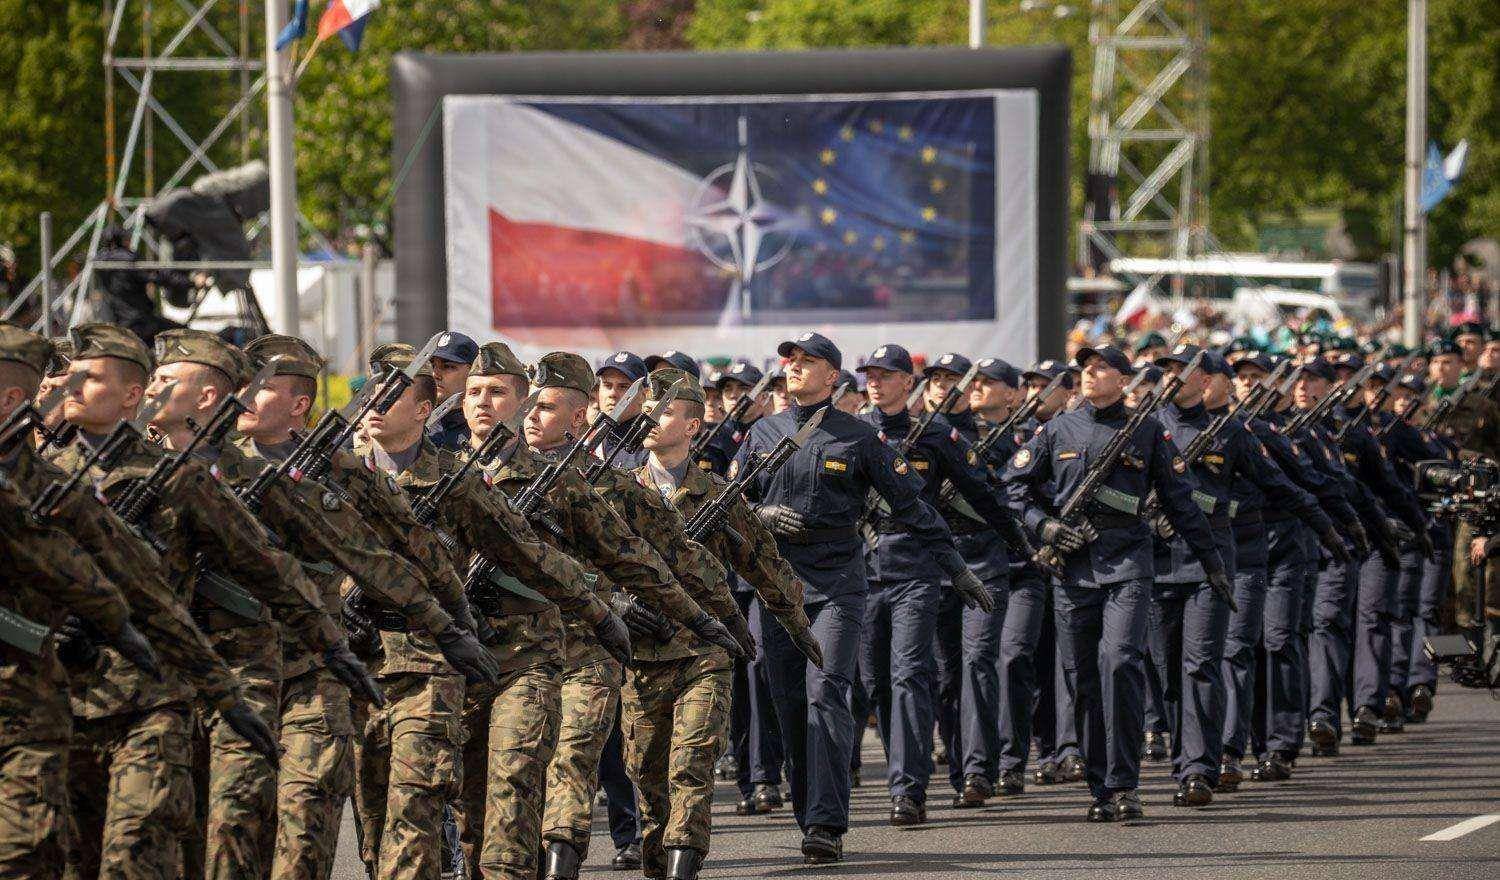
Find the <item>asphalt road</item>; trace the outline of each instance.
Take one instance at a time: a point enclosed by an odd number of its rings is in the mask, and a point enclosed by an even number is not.
[[[802,866],[798,835],[789,807],[765,817],[738,817],[733,813],[734,786],[720,782],[714,813],[713,848],[703,878],[831,876],[841,878],[1086,877],[1257,878],[1331,880],[1458,880],[1500,877],[1500,704],[1485,693],[1446,685],[1431,719],[1365,748],[1347,747],[1337,759],[1301,759],[1293,780],[1277,784],[1250,784],[1198,811],[1171,807],[1173,784],[1163,765],[1146,765],[1143,781],[1144,822],[1130,826],[1096,826],[1083,821],[1089,798],[1082,785],[1036,787],[978,811],[950,809],[948,785],[934,786],[928,824],[918,829],[895,829],[887,826],[882,757],[873,730],[865,737],[865,785],[854,792],[845,863],[827,868]],[[586,877],[616,876],[607,867],[613,852],[599,808]],[[365,877],[353,848],[353,830],[347,816],[334,878],[348,880]],[[1472,819],[1476,821],[1448,832],[1449,840],[1420,840]],[[1497,821],[1459,835],[1487,814]]]

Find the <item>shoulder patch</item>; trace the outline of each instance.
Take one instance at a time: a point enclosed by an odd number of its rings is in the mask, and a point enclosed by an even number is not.
[[[339,510],[340,502],[336,494],[331,491],[324,491],[321,496],[321,505],[324,510],[331,512]]]
[[[1019,469],[1027,467],[1032,462],[1032,454],[1030,448],[1022,448],[1016,452],[1012,459],[1011,463],[1013,467]]]
[[[903,476],[909,472],[909,467],[905,458],[897,455],[894,460],[893,467],[896,473]]]
[[[847,472],[848,468],[847,462],[838,459],[828,458],[823,463],[823,468],[825,472],[842,473]]]
[[[712,466],[711,462],[706,459],[700,459],[698,462],[699,469],[707,471],[711,470]]]
[[[1187,467],[1185,460],[1180,455],[1174,455],[1171,464],[1172,470],[1181,476],[1186,473]]]

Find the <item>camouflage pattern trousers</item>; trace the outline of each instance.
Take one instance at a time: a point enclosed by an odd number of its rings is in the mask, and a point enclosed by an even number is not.
[[[659,662],[637,661],[628,669],[621,700],[622,728],[627,766],[638,790],[642,839],[643,869],[647,877],[665,875],[667,848],[691,848],[705,854],[709,851],[715,763],[726,746],[734,667],[726,652],[717,651],[709,654]]]
[[[565,841],[577,848],[581,856],[586,856],[591,832],[594,796],[597,789],[599,761],[618,706],[620,690],[620,667],[614,660],[600,660],[563,673],[561,684],[561,716],[557,746],[546,772],[546,799],[542,830],[543,841]]]
[[[380,684],[388,704],[382,708],[370,708],[356,762],[356,799],[361,831],[360,854],[373,880],[438,880],[443,864],[442,826],[444,806],[458,797],[461,777],[462,722],[464,679],[452,674],[401,673],[380,676]]]
[[[531,880],[537,876],[547,769],[557,743],[561,710],[561,666],[550,663],[506,674],[498,686],[482,685],[469,688],[463,716],[466,736],[462,806],[458,816],[461,840],[469,877],[490,880]]]
[[[64,741],[15,743],[0,749],[0,877],[33,878],[37,880],[55,880],[62,876],[64,860],[64,832],[67,815],[67,777],[68,743]]]
[[[196,832],[185,844],[186,877],[210,880],[262,880],[269,874],[275,837],[277,769],[216,713],[199,707],[193,752],[197,819]],[[241,681],[244,699],[274,733],[279,726],[282,659],[280,640],[270,637],[220,651]],[[214,638],[216,650],[224,646],[226,639]]]
[[[76,723],[67,770],[71,820],[69,829],[66,878],[78,880],[175,880],[182,877],[180,841],[192,833],[194,792],[191,771],[191,719],[188,707],[178,704],[138,714]]]
[[[349,689],[325,669],[315,669],[284,683],[281,701],[281,758],[276,795],[277,824],[271,872],[272,880],[327,880],[331,875],[344,803],[354,790],[354,730]]]

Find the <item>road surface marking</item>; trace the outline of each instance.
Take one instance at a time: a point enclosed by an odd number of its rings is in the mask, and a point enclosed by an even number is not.
[[[1487,814],[1473,817],[1421,838],[1420,841],[1450,841],[1500,821],[1500,814]]]

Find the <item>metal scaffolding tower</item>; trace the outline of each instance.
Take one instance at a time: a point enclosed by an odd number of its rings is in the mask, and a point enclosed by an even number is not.
[[[54,274],[74,260],[83,268],[50,301],[52,333],[79,321],[89,300],[96,269],[127,268],[202,271],[271,268],[270,260],[228,262],[171,260],[164,245],[143,220],[154,196],[191,183],[191,177],[222,170],[214,157],[237,164],[249,161],[257,128],[251,118],[267,85],[263,55],[263,4],[240,0],[105,0],[103,8],[107,21],[103,55],[105,114],[103,119],[106,191],[102,200],[50,256],[46,267]],[[214,77],[227,110],[207,130],[193,131],[182,119],[189,109],[175,104],[173,84],[181,77]],[[141,262],[105,265],[95,259],[104,229],[114,223],[126,228]],[[44,273],[38,273],[6,309],[5,319],[28,313],[30,298],[40,295]],[[163,141],[177,145],[170,151],[185,155],[170,168],[159,167]],[[326,245],[326,241],[299,216],[301,230]],[[253,238],[265,224],[264,216],[250,225]],[[259,311],[249,294],[241,309]],[[128,121],[120,138],[120,122],[128,111]],[[38,316],[32,326],[42,330],[44,321]]]
[[[1125,254],[1182,258],[1201,254],[1211,239],[1207,232],[1209,116],[1208,112],[1207,0],[1094,0],[1089,39],[1094,49],[1089,122],[1090,160],[1079,239],[1083,262],[1109,260]],[[1181,296],[1180,283],[1173,281],[1173,296]],[[1160,278],[1131,280],[1156,285]]]

